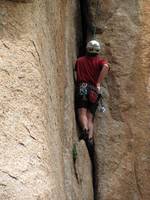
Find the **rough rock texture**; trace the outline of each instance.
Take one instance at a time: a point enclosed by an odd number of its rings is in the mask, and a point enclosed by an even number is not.
[[[1,100],[1,141],[0,150],[1,154],[0,171],[0,198],[3,199],[60,199],[65,197],[63,174],[63,161],[61,137],[60,132],[62,125],[60,116],[61,108],[64,104],[60,100],[61,95],[57,97],[58,91],[62,92],[63,83],[60,88],[56,87],[55,90],[51,90],[58,82],[58,76],[62,77],[60,70],[64,62],[64,54],[61,54],[59,62],[56,62],[56,57],[58,53],[56,49],[51,50],[54,42],[56,42],[56,47],[63,51],[63,42],[60,38],[64,36],[63,27],[64,29],[62,20],[64,13],[59,11],[55,15],[55,10],[56,6],[63,8],[61,1],[53,4],[53,9],[50,9],[51,5],[44,1],[40,1],[33,3],[19,3],[8,1],[0,1],[0,25],[1,51],[0,78],[1,82],[0,86],[2,91],[0,96]],[[49,16],[54,16],[52,20],[47,27]],[[54,36],[59,30],[60,33],[56,39]],[[53,20],[55,21],[55,28],[53,25]]]
[[[81,141],[81,142],[77,144],[77,156],[78,154],[75,164],[75,170],[78,183],[80,186],[81,192],[79,196],[81,197],[79,199],[86,200],[93,200],[93,192],[92,175],[92,169],[91,162],[89,158],[88,152],[86,147],[84,141]],[[78,198],[73,197],[72,199],[78,199]]]
[[[150,50],[149,46],[150,42],[150,23],[149,19],[150,15],[150,1],[125,1],[119,0],[117,1],[109,0],[107,1],[99,1],[98,6],[98,17],[95,19],[96,5],[96,1],[88,1],[89,15],[93,20],[90,25],[96,24],[97,28],[97,38],[102,41],[103,52],[109,60],[111,66],[111,70],[109,77],[104,85],[104,93],[107,112],[104,114],[97,113],[96,128],[96,174],[97,184],[96,191],[97,199],[106,200],[147,200],[150,198],[150,194],[149,190],[150,186],[149,178],[150,174],[150,147],[149,135],[150,131],[149,120],[150,115],[149,92],[149,58]]]
[[[76,21],[80,21],[80,17],[77,17],[78,4],[73,1],[64,1],[60,0],[54,1],[49,0],[29,1],[5,1],[0,1],[0,88],[1,92],[0,97],[0,128],[1,132],[0,139],[0,200],[30,200],[39,199],[46,200],[51,199],[55,200],[62,199],[82,199],[82,192],[85,188],[82,189],[76,178],[72,155],[73,142],[77,141],[73,104],[74,91],[72,70],[76,56]],[[86,163],[89,159],[82,156],[82,160]],[[91,167],[87,164],[87,171],[91,172]],[[89,179],[87,186],[92,184]],[[73,141],[73,134],[76,136]]]
[[[78,143],[77,130],[74,111],[74,93],[73,70],[74,62],[86,37],[91,39],[91,32],[95,23],[97,27],[97,38],[101,40],[103,49],[103,55],[107,57],[111,66],[111,71],[103,86],[107,112],[103,114],[97,112],[95,126],[96,157],[95,161],[96,167],[96,200],[150,200],[149,190],[150,186],[149,178],[150,146],[149,138],[150,126],[149,122],[150,110],[150,71],[149,67],[150,41],[150,0],[128,0],[110,0],[104,1],[88,0],[84,1],[64,0],[0,0],[0,129],[0,200],[93,200],[91,165],[84,142]],[[73,162],[72,145],[76,144],[77,151],[76,160]],[[86,14],[80,12],[80,2],[82,9]],[[86,16],[86,20],[80,19]]]

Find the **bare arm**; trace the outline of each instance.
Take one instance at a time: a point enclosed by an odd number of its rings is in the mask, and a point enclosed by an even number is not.
[[[97,82],[97,87],[98,91],[100,91],[100,87],[103,80],[107,74],[109,70],[109,68],[108,64],[104,64],[99,76]]]

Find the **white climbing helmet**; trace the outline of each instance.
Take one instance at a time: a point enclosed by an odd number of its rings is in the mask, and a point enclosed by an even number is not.
[[[95,40],[92,40],[88,42],[86,46],[86,49],[88,53],[95,54],[99,54],[101,47],[100,48],[100,43],[99,42]]]

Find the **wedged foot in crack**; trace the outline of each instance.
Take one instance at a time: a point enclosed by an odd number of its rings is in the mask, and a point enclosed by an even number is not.
[[[83,129],[81,132],[79,139],[80,140],[84,140],[86,144],[87,150],[88,148],[89,155],[92,161],[93,158],[94,150],[94,141],[93,137],[89,138],[88,131],[89,130]]]
[[[86,141],[88,138],[88,130],[84,129],[83,129],[80,134],[79,139],[80,140],[84,140],[86,143]]]
[[[93,158],[94,150],[94,142],[93,138],[87,138],[85,142],[86,142],[86,144],[91,160]]]

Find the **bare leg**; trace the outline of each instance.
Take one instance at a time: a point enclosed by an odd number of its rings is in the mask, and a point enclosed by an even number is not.
[[[85,131],[82,136],[83,136],[83,137],[79,139],[84,139],[89,153],[89,155],[92,161],[93,157],[94,150],[93,135],[93,120],[94,118],[92,114],[85,108],[81,108],[79,109],[78,110],[79,118],[79,122],[82,129]],[[85,129],[87,130],[84,130]]]
[[[88,130],[88,122],[87,113],[87,109],[85,108],[81,108],[79,109],[78,110],[79,118],[79,122],[82,129],[84,129]]]
[[[89,139],[93,137],[94,121],[94,118],[92,113],[88,111],[87,112],[88,123],[89,135]]]

